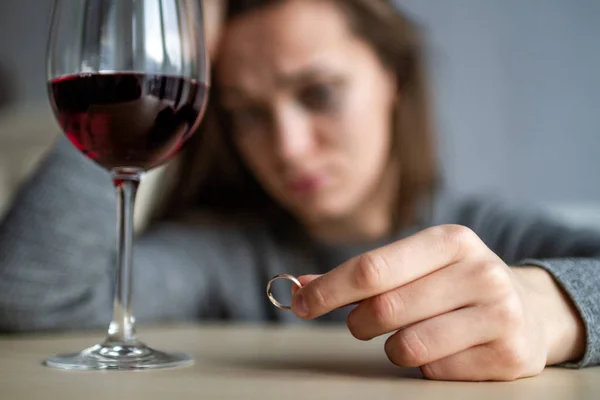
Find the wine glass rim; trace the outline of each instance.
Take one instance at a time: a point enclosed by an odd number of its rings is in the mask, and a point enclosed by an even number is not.
[[[162,77],[168,78],[169,77],[186,79],[193,83],[203,84],[208,87],[210,86],[209,80],[195,77],[188,76],[185,74],[163,73],[150,73],[142,71],[130,70],[116,70],[102,69],[97,71],[81,71],[63,74],[47,78],[48,82],[53,82],[78,77],[84,77],[98,75],[142,75]]]

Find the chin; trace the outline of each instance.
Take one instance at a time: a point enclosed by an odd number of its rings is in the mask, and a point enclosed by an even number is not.
[[[339,202],[321,202],[308,203],[307,202],[296,206],[293,212],[299,220],[318,221],[334,220],[344,218],[349,215],[349,211],[347,207],[343,207]]]

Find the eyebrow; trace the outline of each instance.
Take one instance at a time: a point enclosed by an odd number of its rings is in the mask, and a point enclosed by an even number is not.
[[[312,65],[288,74],[276,74],[274,79],[277,87],[292,87],[297,86],[305,81],[309,81],[324,75],[321,65]],[[247,95],[244,90],[237,86],[221,85],[221,91],[229,94],[247,97]]]
[[[312,65],[298,71],[287,74],[281,74],[276,76],[275,80],[278,86],[286,87],[295,86],[305,81],[311,80],[320,77],[324,74],[321,65]]]

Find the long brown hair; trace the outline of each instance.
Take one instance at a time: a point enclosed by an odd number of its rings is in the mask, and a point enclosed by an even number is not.
[[[428,200],[435,187],[437,167],[433,141],[433,130],[424,59],[424,47],[419,28],[388,0],[328,0],[335,2],[346,15],[353,33],[372,46],[382,63],[396,73],[400,97],[394,113],[393,152],[398,161],[400,184],[394,221],[397,228],[412,222],[420,202]],[[211,90],[211,101],[200,132],[191,140],[182,156],[175,187],[162,217],[177,218],[192,210],[205,210],[223,215],[238,218],[242,215],[263,216],[267,213],[286,214],[264,191],[243,163],[234,145],[228,124],[218,104],[218,87],[213,86]],[[238,18],[251,11],[288,0],[230,0],[226,20]]]

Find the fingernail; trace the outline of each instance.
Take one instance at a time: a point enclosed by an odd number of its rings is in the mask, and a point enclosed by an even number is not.
[[[298,294],[296,295],[295,295],[292,301],[292,309],[295,314],[300,317],[303,318],[308,316],[309,312],[306,300],[302,294]]]

